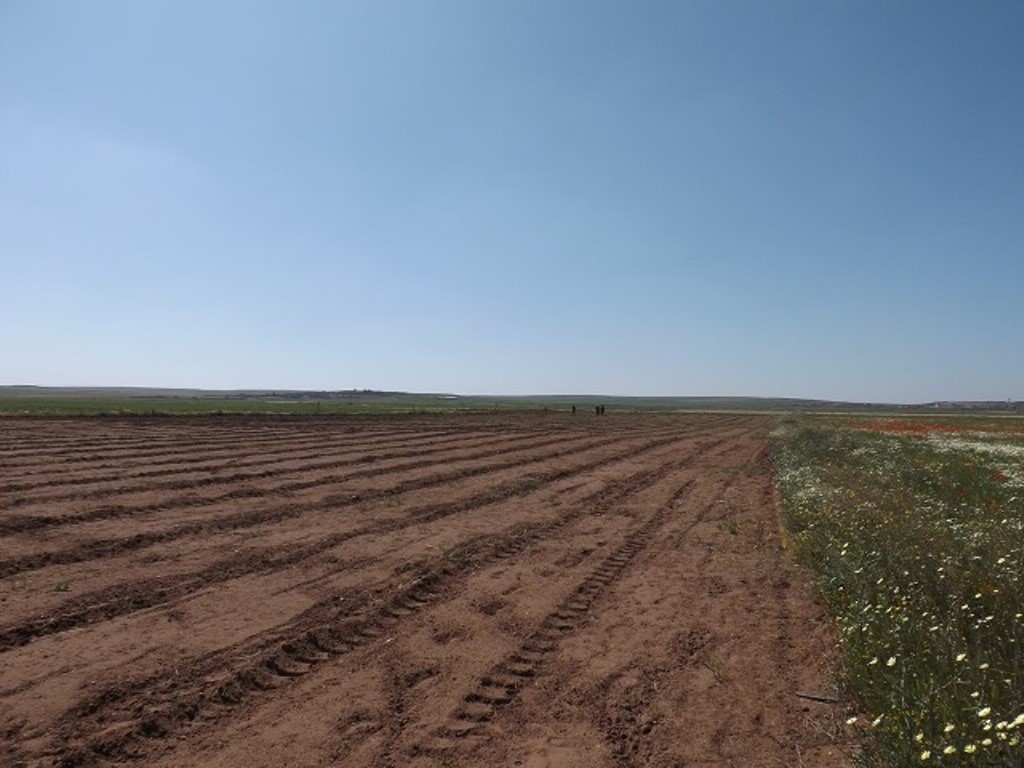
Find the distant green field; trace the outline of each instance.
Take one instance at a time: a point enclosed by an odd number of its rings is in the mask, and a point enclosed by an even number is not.
[[[26,397],[0,397],[0,415],[45,415],[68,416],[117,415],[134,416],[231,415],[319,415],[400,414],[517,407],[507,403],[451,401],[428,397],[377,397],[310,399],[239,397],[143,397],[109,396],[75,397],[30,396]]]
[[[426,396],[339,398],[316,399],[183,397],[46,397],[0,397],[0,416],[34,415],[67,416],[176,416],[199,415],[320,415],[395,414],[542,410],[569,411],[574,403],[581,412],[591,411],[598,402],[605,404],[609,410],[639,411],[709,410],[698,406],[685,407],[673,404],[626,402],[609,398],[602,399],[588,398],[565,399],[553,398],[461,397],[453,400]]]
[[[0,416],[30,415],[71,416],[111,416],[254,415],[334,415],[436,413],[480,411],[535,411],[540,410],[569,411],[574,404],[582,412],[592,411],[595,405],[603,404],[611,411],[746,410],[781,410],[777,404],[736,399],[702,398],[623,398],[592,396],[513,397],[464,396],[394,393],[361,393],[349,396],[333,395],[319,398],[306,395],[256,396],[136,396],[121,394],[70,394],[34,393],[0,396]]]
[[[510,396],[473,396],[356,390],[335,392],[230,392],[117,388],[80,388],[0,387],[0,416],[25,415],[81,416],[102,415],[146,416],[173,415],[332,415],[438,413],[475,411],[546,410],[569,411],[574,404],[581,411],[592,411],[595,405],[602,404],[612,410],[628,411],[675,410],[779,410],[781,402],[743,398],[691,398],[613,397],[594,395]]]
[[[0,386],[0,416],[28,415],[77,416],[111,415],[132,416],[225,415],[336,415],[434,413],[474,411],[544,410],[569,411],[573,405],[583,411],[592,411],[595,405],[604,405],[610,411],[716,411],[771,412],[809,411],[842,414],[888,414],[907,413],[938,415],[943,413],[978,412],[976,408],[935,409],[929,406],[894,406],[778,398],[732,397],[635,397],[587,395],[502,396],[460,395],[352,390],[325,392],[291,391],[225,391],[136,388],[59,388],[20,386]],[[1020,413],[1024,404],[1016,403],[1012,405]],[[996,411],[987,407],[982,411],[987,414]]]

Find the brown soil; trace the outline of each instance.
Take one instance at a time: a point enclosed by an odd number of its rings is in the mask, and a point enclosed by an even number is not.
[[[193,766],[833,766],[850,764],[839,743],[842,709],[796,695],[827,694],[831,638],[827,621],[781,545],[763,417],[732,415],[596,415],[540,413],[374,419],[0,420],[0,765],[20,766],[188,765]]]

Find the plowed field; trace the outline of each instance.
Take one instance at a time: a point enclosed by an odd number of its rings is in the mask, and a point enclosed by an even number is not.
[[[110,419],[0,421],[0,765],[324,766],[836,766],[844,761],[832,738],[841,712],[795,694],[828,692],[829,626],[781,545],[766,438],[771,419],[744,415],[596,415],[537,413],[369,419]]]

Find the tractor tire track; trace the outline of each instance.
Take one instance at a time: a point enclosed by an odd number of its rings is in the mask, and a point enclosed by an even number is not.
[[[691,478],[675,491],[669,500],[645,521],[626,535],[620,545],[597,566],[552,610],[544,616],[535,629],[516,650],[492,666],[490,670],[479,678],[471,690],[465,692],[443,725],[436,729],[426,740],[411,747],[410,754],[443,758],[458,748],[463,740],[478,734],[507,706],[515,702],[524,685],[542,672],[545,662],[558,652],[559,642],[582,626],[597,602],[621,579],[629,565],[647,548],[679,504],[691,493],[697,481]],[[722,498],[733,482],[729,478],[712,500],[702,506],[695,517],[687,526],[687,531],[702,522],[718,500]]]
[[[393,625],[437,602],[463,577],[489,563],[516,556],[542,538],[549,536],[583,515],[605,511],[716,449],[722,441],[712,441],[691,447],[692,451],[675,460],[641,469],[585,497],[554,519],[540,524],[516,525],[504,532],[476,537],[461,544],[455,557],[443,565],[421,565],[407,583],[365,599],[354,614],[351,606],[341,610],[332,598],[302,613],[282,635],[262,641],[262,648],[246,650],[235,648],[198,661],[184,678],[191,680],[209,678],[219,669],[232,666],[231,658],[256,655],[256,660],[237,668],[215,686],[189,691],[167,686],[165,675],[158,675],[102,694],[66,715],[62,765],[86,765],[98,757],[110,759],[144,756],[147,740],[168,738],[183,724],[226,717],[237,704],[274,691],[291,678],[305,676],[319,665],[380,640]],[[82,725],[96,720],[122,723],[116,732],[92,733]],[[649,535],[650,520],[626,542],[634,547],[639,536]],[[136,700],[141,697],[147,702],[141,707]]]

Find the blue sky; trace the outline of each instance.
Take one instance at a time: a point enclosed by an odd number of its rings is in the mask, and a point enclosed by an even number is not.
[[[669,2],[468,1],[266,2],[61,2],[0,0],[0,383],[338,389],[351,387],[468,393],[597,393],[651,395],[756,395],[909,402],[939,399],[1024,399],[1024,4],[1017,2],[878,2],[673,0]]]

